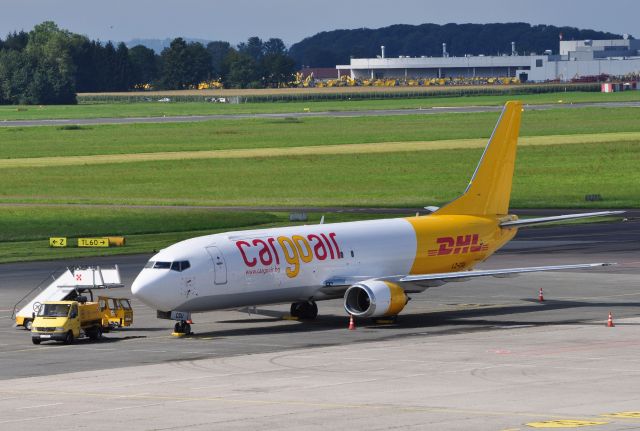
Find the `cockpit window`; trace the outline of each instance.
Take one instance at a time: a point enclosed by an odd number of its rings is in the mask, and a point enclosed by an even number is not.
[[[170,269],[174,271],[181,272],[191,267],[189,261],[162,262],[160,261],[149,261],[145,266],[145,268],[162,269]]]
[[[189,268],[191,266],[190,265],[189,261],[176,261],[171,264],[171,270],[178,271],[176,272],[181,272]]]

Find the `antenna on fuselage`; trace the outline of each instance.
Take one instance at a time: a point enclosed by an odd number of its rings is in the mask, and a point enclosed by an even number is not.
[[[320,220],[319,224],[324,224],[324,220],[325,216],[323,214]]]

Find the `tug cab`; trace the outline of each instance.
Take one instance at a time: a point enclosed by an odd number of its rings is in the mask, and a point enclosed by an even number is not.
[[[103,296],[99,296],[98,299],[99,308],[102,315],[102,327],[112,329],[131,326],[133,322],[133,310],[130,303],[130,300],[126,298],[114,298]]]

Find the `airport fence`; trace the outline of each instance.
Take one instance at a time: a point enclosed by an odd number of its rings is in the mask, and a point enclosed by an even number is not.
[[[568,92],[600,92],[600,83],[585,83],[555,84],[528,84],[513,86],[503,86],[495,85],[466,87],[462,86],[454,86],[446,88],[428,88],[394,87],[380,91],[368,91],[360,86],[357,91],[349,91],[351,88],[329,89],[322,91],[307,91],[311,89],[301,89],[297,92],[288,92],[284,93],[270,92],[262,94],[257,90],[240,95],[226,95],[222,89],[219,94],[206,93],[200,94],[193,90],[185,90],[184,93],[173,91],[167,93],[157,92],[148,95],[143,93],[114,93],[78,94],[78,103],[130,103],[153,102],[221,102],[238,104],[247,103],[267,103],[313,101],[365,100],[388,99],[412,99],[442,97],[457,97],[487,95],[513,95]]]

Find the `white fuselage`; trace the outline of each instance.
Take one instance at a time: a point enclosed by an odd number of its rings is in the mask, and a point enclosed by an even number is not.
[[[162,250],[152,258],[133,283],[132,290],[135,296],[154,308],[164,311],[176,310],[193,312],[272,303],[328,298],[318,290],[329,280],[344,277],[374,277],[409,273],[416,256],[417,239],[415,230],[406,218],[343,223],[311,225],[236,232],[198,237],[180,242]]]

